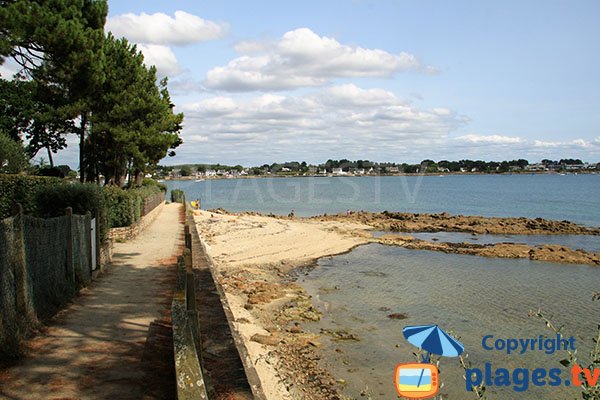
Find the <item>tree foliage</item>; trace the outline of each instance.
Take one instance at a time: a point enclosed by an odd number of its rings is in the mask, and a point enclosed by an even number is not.
[[[106,79],[93,105],[92,131],[88,145],[95,150],[89,154],[94,158],[89,161],[93,167],[88,173],[96,176],[101,172],[109,182],[119,184],[127,171],[141,182],[141,175],[146,172],[149,165],[155,165],[166,156],[168,150],[176,147],[182,142],[178,135],[183,118],[183,114],[174,114],[165,79],[157,87],[156,82],[156,71],[154,67],[147,69],[143,62],[143,55],[125,39],[116,39],[109,33],[105,45],[105,69]]]
[[[121,184],[126,172],[140,184],[143,174],[182,142],[178,134],[183,120],[183,114],[174,114],[166,79],[157,84],[156,69],[145,67],[141,53],[124,39],[117,40],[111,34],[104,36],[104,25],[108,9],[106,0],[20,0],[16,1],[0,1],[0,65],[9,57],[23,68],[15,81],[0,80],[0,128],[16,141],[28,141],[28,156],[33,157],[40,149],[47,149],[49,161],[53,164],[52,154],[66,146],[65,135],[72,132],[80,136],[80,169],[82,182],[86,177],[98,183],[100,174],[106,175],[108,182]]]
[[[0,173],[9,173],[13,174],[22,172],[27,164],[27,159],[25,155],[25,151],[21,143],[14,140],[6,134],[0,131]]]

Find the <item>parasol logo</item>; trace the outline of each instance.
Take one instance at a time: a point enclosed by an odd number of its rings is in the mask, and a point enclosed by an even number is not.
[[[425,325],[421,326],[408,326],[403,329],[403,334],[409,343],[426,351],[427,355],[422,356],[421,363],[400,364],[396,366],[394,377],[396,390],[400,396],[411,399],[421,399],[434,396],[439,391],[439,372],[436,366],[426,362],[429,358],[429,353],[435,354],[447,357],[455,357],[461,354],[464,350],[464,346],[437,325]]]
[[[398,394],[403,397],[411,399],[421,399],[433,396],[438,392],[439,386],[439,374],[436,365],[425,363],[407,363],[397,365],[395,371],[395,384]]]

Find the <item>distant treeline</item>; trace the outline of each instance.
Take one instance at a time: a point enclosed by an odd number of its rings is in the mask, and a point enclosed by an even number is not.
[[[232,166],[220,164],[188,164],[176,166],[156,166],[154,172],[160,176],[174,175],[183,176],[191,176],[197,173],[204,174],[208,171],[213,171],[219,175],[224,174],[245,172],[249,175],[261,175],[269,173],[288,174],[316,174],[342,172],[360,174],[406,173],[469,172],[499,173],[522,170],[543,171],[556,171],[572,169],[598,169],[598,163],[585,163],[579,159],[565,159],[555,160],[545,159],[538,163],[530,164],[528,160],[522,159],[507,161],[462,160],[456,161],[441,160],[437,161],[426,159],[417,164],[385,162],[377,162],[366,160],[351,161],[346,159],[336,160],[329,159],[324,163],[318,165],[295,161],[280,163],[266,164],[247,168],[239,165]]]

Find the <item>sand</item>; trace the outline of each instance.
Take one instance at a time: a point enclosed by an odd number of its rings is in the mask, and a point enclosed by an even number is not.
[[[318,258],[329,255],[344,253],[361,244],[367,243],[372,236],[367,231],[371,226],[355,222],[317,221],[295,218],[274,218],[265,216],[244,214],[240,215],[211,213],[207,211],[195,211],[195,220],[205,241],[211,247],[211,255],[221,269],[234,269],[250,265],[279,264],[283,270],[288,271],[292,268],[309,263]]]
[[[265,396],[269,399],[314,398],[338,398],[333,381],[326,371],[317,365],[316,356],[312,349],[319,347],[318,336],[303,331],[294,323],[303,319],[319,317],[298,285],[286,279],[286,274],[295,268],[313,263],[317,258],[346,252],[359,245],[369,243],[373,236],[366,231],[372,227],[354,222],[316,221],[294,218],[277,218],[255,215],[236,215],[195,210],[195,219],[199,233],[213,261],[235,320],[236,329],[243,339],[261,382]]]
[[[251,212],[236,214],[221,210],[194,211],[198,231],[210,254],[233,315],[235,326],[243,340],[260,380],[267,399],[315,398],[324,399],[344,399],[339,392],[340,383],[335,381],[319,361],[320,336],[302,330],[302,321],[319,320],[319,314],[301,288],[287,274],[295,268],[313,264],[318,258],[344,253],[362,244],[375,243],[418,249],[492,257],[529,258],[544,261],[597,264],[599,254],[591,254],[554,245],[533,247],[515,244],[499,244],[487,246],[445,243],[433,244],[406,236],[390,235],[374,238],[370,230],[398,231],[401,227],[409,230],[491,232],[528,234],[537,233],[556,234],[561,233],[598,234],[598,229],[589,230],[566,221],[556,221],[521,219],[501,219],[440,215],[354,213],[350,216],[342,215],[305,218],[266,216]]]

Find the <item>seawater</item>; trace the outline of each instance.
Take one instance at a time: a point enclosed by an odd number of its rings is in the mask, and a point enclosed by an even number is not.
[[[320,259],[317,266],[298,274],[298,281],[308,292],[323,314],[322,321],[307,325],[308,329],[319,332],[321,328],[343,329],[362,337],[359,342],[336,343],[324,337],[323,359],[336,376],[348,382],[344,392],[354,398],[361,398],[360,392],[367,389],[374,399],[396,399],[393,376],[395,364],[417,362],[412,354],[416,349],[402,337],[403,326],[437,324],[460,338],[473,366],[483,369],[487,361],[495,368],[561,369],[559,361],[567,356],[559,353],[548,355],[539,351],[509,356],[505,352],[484,350],[480,341],[489,333],[496,338],[537,338],[541,335],[553,336],[541,320],[527,316],[530,311],[540,308],[558,325],[565,325],[564,334],[575,338],[579,356],[585,359],[600,319],[600,303],[591,301],[592,293],[600,288],[600,269],[596,266],[555,264],[531,261],[458,255],[371,244],[359,247],[348,254]],[[188,200],[201,199],[203,209],[221,207],[233,211],[252,211],[285,215],[293,209],[298,216],[308,216],[352,210],[421,212],[508,217],[540,217],[573,222],[594,227],[600,226],[600,175],[450,175],[445,177],[429,176],[235,179],[200,181],[167,181],[168,188],[185,190]],[[412,234],[426,240],[483,242],[509,241],[534,245],[550,243],[594,251],[600,250],[600,239],[593,236],[537,236],[472,235],[440,232]],[[489,399],[559,399],[579,397],[576,387],[536,387],[531,384],[526,392],[516,392],[510,387],[488,387]],[[467,391],[456,359],[443,358],[440,363],[444,399],[473,399]],[[409,317],[404,320],[389,319],[390,313],[405,313]],[[568,379],[568,372],[563,369],[562,379]]]
[[[567,338],[572,335],[580,357],[586,358],[600,319],[600,303],[591,301],[593,292],[600,289],[600,270],[595,266],[555,264],[527,260],[497,259],[433,252],[370,244],[358,248],[350,253],[320,260],[315,268],[299,276],[298,280],[324,315],[320,322],[307,324],[308,329],[317,333],[323,328],[345,330],[361,337],[359,342],[334,342],[323,334],[324,345],[323,351],[328,366],[337,377],[349,382],[344,393],[359,399],[359,393],[367,388],[375,399],[396,399],[393,377],[394,367],[400,363],[418,362],[412,354],[417,350],[403,338],[402,328],[409,325],[438,325],[461,339],[472,365],[483,370],[487,361],[494,368],[528,368],[531,372],[537,368],[563,368],[562,379],[570,379],[569,373],[558,362],[568,356],[561,351],[548,356],[543,350],[507,355],[505,351],[487,351],[482,346],[483,336],[494,335],[494,339],[556,337],[539,318],[528,317],[529,312],[541,309],[558,326],[565,324],[563,333]],[[489,399],[561,399],[578,397],[577,387],[537,387],[530,383],[528,391],[518,392],[511,387],[488,387]],[[464,372],[459,366],[457,358],[443,358],[440,362],[440,380],[445,384],[441,391],[446,399],[464,399],[475,398],[465,389]],[[387,317],[394,312],[408,315],[408,319],[398,320]]]
[[[600,174],[563,175],[544,174],[539,175],[467,175],[423,176],[345,177],[303,177],[281,178],[231,179],[197,181],[167,181],[168,188],[184,190],[189,200],[201,199],[203,209],[222,208],[237,212],[248,211],[286,215],[293,209],[298,217],[344,212],[348,209],[380,212],[384,210],[421,213],[434,213],[447,212],[451,214],[476,215],[495,217],[538,217],[560,220],[569,220],[576,223],[591,226],[600,226]]]

